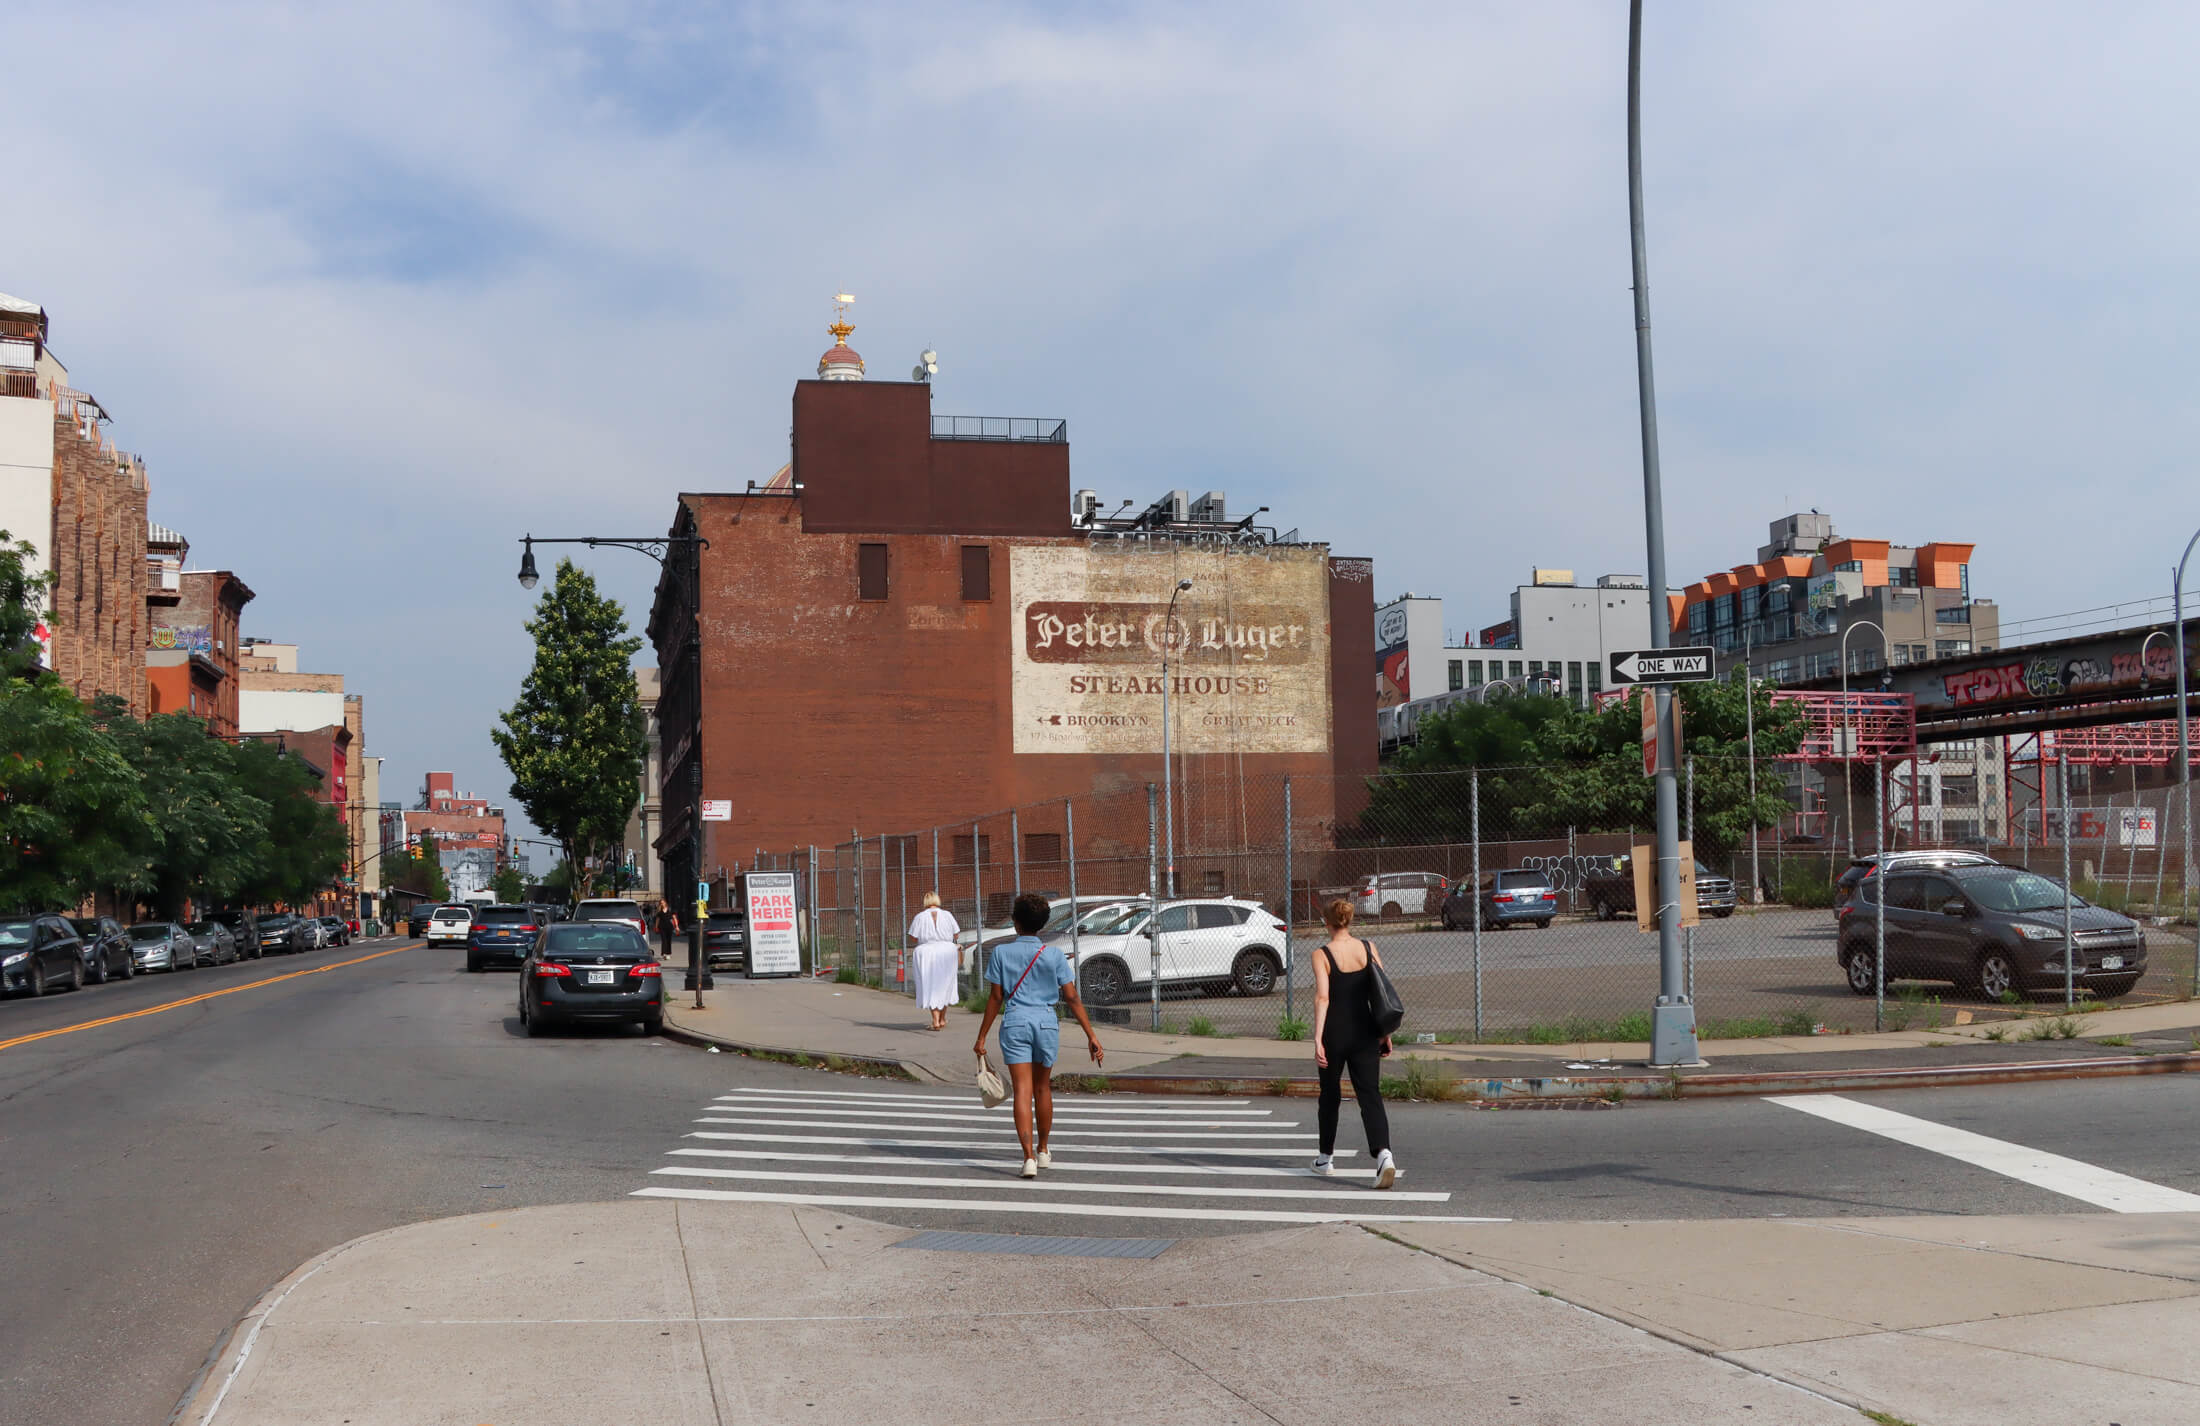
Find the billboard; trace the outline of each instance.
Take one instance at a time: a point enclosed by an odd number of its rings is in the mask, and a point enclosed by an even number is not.
[[[741,877],[746,901],[747,948],[746,953],[746,975],[750,978],[801,973],[798,928],[796,880],[793,872],[750,872]]]
[[[1162,658],[1168,657],[1173,749],[1188,753],[1327,753],[1331,739],[1327,560],[1317,549],[1196,550],[1171,547],[1014,547],[1010,552],[1013,625],[1011,659],[1015,753],[1142,754],[1162,751]],[[1170,613],[1170,596],[1180,578],[1193,581]]]
[[[1398,603],[1378,611],[1375,637],[1377,668],[1377,708],[1396,706],[1410,700],[1409,621],[1406,605]]]

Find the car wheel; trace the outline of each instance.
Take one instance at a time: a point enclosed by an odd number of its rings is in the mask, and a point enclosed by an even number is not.
[[[1397,902],[1385,902],[1379,914],[1384,918],[1394,918],[1402,915],[1402,909]]]
[[[1726,919],[1734,914],[1733,907],[1714,910],[1713,915],[1719,919]]]
[[[1130,987],[1127,969],[1117,960],[1102,958],[1093,960],[1082,969],[1079,978],[1081,997],[1090,1004],[1104,1006],[1114,1005],[1126,996]]]
[[[1615,917],[1615,911],[1611,904],[1602,898],[1598,898],[1593,901],[1593,913],[1596,920],[1601,921],[1612,921]]]
[[[469,955],[466,964],[466,971],[471,974],[483,974],[484,966],[476,956]]]
[[[548,1032],[548,1028],[540,1017],[530,1014],[523,1008],[522,1014],[523,1026],[528,1038],[543,1038]]]
[[[1856,996],[1873,996],[1877,987],[1874,952],[1860,947],[1851,951],[1846,961],[1845,970],[1848,987]]]
[[[1448,905],[1441,913],[1441,926],[1444,931],[1456,931],[1455,919]]]
[[[644,1037],[656,1036],[662,1033],[664,1023],[662,1015],[644,1017],[638,1022],[642,1033]]]
[[[120,974],[122,979],[127,980],[134,979],[137,973],[137,968],[134,955],[130,955],[123,958]]]
[[[39,998],[47,994],[47,985],[45,972],[42,962],[32,959],[29,978],[25,993],[28,997]]]
[[[72,958],[66,989],[70,991],[79,991],[84,987],[85,981],[84,969],[81,960]]]
[[[1242,953],[1235,962],[1233,980],[1240,993],[1247,996],[1265,996],[1274,992],[1282,966],[1280,960],[1271,950],[1255,949]]]
[[[89,979],[90,983],[97,985],[103,985],[107,983],[109,978],[109,972],[104,955],[95,955],[91,968]]]
[[[1981,954],[1976,964],[1974,981],[1980,993],[1986,998],[1997,1001],[2016,988],[2016,972],[2007,954],[1999,949],[1991,949]]]
[[[1540,919],[1536,924],[1539,929],[1549,929],[1553,923],[1551,918]]]

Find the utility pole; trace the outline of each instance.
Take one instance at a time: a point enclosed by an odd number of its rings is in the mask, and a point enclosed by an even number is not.
[[[1685,991],[1679,904],[1677,750],[1672,686],[1662,683],[1653,686],[1656,734],[1655,792],[1657,917],[1661,990],[1654,1005],[1650,1065],[1660,1067],[1700,1063],[1694,1006]],[[1628,63],[1627,136],[1632,268],[1645,511],[1651,647],[1662,650],[1671,644],[1655,403],[1642,188],[1640,128],[1640,64],[1642,0],[1631,0]]]

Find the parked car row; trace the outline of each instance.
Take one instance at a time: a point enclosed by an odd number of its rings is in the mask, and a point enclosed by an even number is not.
[[[159,971],[178,971],[257,958],[269,953],[293,953],[350,943],[351,929],[338,917],[307,918],[288,912],[220,911],[191,922],[147,921],[125,927],[112,916],[66,917],[56,914],[0,917],[0,994],[37,996]]]

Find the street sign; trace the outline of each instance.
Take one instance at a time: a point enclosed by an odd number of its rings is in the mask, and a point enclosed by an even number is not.
[[[1713,648],[1705,646],[1613,652],[1609,659],[1611,680],[1616,685],[1643,683],[1674,683],[1712,680],[1716,677]]]
[[[742,893],[746,903],[746,973],[749,978],[799,974],[801,969],[796,879],[792,872],[749,872],[742,879]]]
[[[1657,721],[1655,711],[1656,699],[1654,693],[1646,691],[1635,695],[1641,709],[1641,731],[1640,736],[1645,776],[1656,776],[1658,753]],[[1684,709],[1677,695],[1671,698],[1670,716],[1672,720],[1676,742],[1676,768],[1680,759],[1678,749],[1682,746]]]
[[[702,805],[701,819],[706,822],[731,822],[731,799],[703,799]]]

